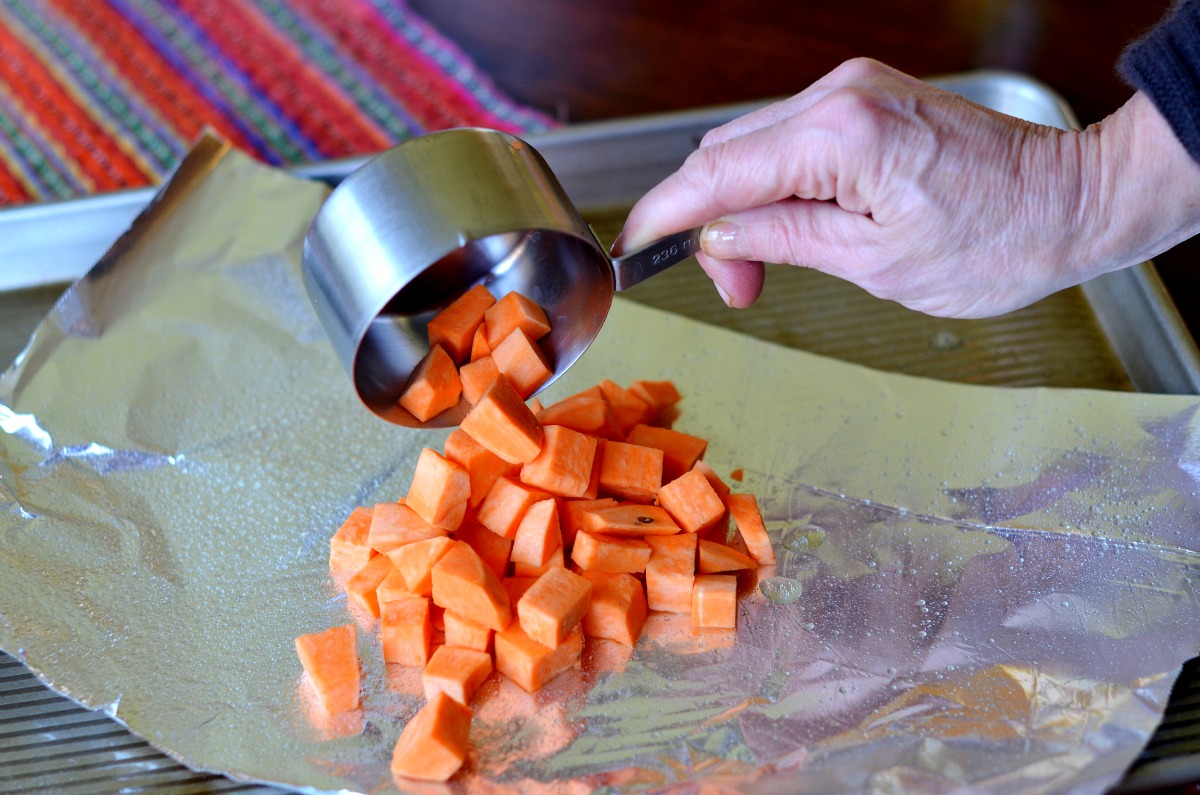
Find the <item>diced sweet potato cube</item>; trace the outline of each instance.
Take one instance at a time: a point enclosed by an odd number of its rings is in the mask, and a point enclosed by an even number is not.
[[[498,372],[504,375],[519,395],[527,399],[552,377],[553,371],[542,349],[521,330],[517,328],[493,348],[491,357]]]
[[[635,394],[613,382],[606,379],[598,385],[604,398],[611,406],[621,432],[626,435],[635,426],[649,421],[650,408],[647,403]]]
[[[708,540],[700,539],[699,544],[697,571],[701,574],[708,574],[752,569],[756,567],[756,562],[748,556],[723,544]]]
[[[559,401],[544,408],[537,413],[538,420],[543,426],[558,425],[599,438],[623,440],[623,434],[620,430],[610,405],[601,398],[582,396],[572,396]]]
[[[550,496],[544,492],[526,485],[514,479],[502,476],[497,479],[480,505],[476,518],[478,522],[497,534],[509,539],[513,539],[526,510],[535,503]]]
[[[414,370],[399,399],[399,405],[421,422],[425,422],[458,404],[462,393],[462,385],[458,371],[450,355],[439,345],[435,345]]]
[[[569,500],[563,501],[559,508],[560,530],[562,534],[564,546],[568,548],[573,547],[577,534],[581,528],[581,524],[583,512],[594,509],[612,507],[618,505],[617,499],[609,498],[601,499],[579,500]]]
[[[383,607],[387,602],[402,598],[408,598],[419,595],[411,590],[398,570],[392,570],[376,588],[376,599],[382,612]]]
[[[666,380],[655,381],[639,380],[630,384],[629,391],[643,400],[649,406],[649,412],[644,422],[648,424],[654,424],[681,400],[681,396],[673,382]]]
[[[416,595],[429,596],[432,589],[432,568],[455,542],[446,536],[438,536],[398,547],[388,552],[388,556],[402,578],[409,592]]]
[[[751,494],[730,494],[726,499],[726,504],[751,557],[760,565],[770,565],[776,562],[774,551],[755,497]]]
[[[726,509],[725,504],[701,471],[694,468],[663,486],[658,492],[658,504],[667,510],[684,531],[693,533],[706,530],[716,524],[723,516]]]
[[[418,541],[446,535],[446,529],[433,527],[423,519],[407,504],[395,502],[393,503],[377,503],[373,510],[373,518],[368,539],[372,548],[381,553],[387,553],[401,546]]]
[[[514,576],[522,576],[539,577],[552,568],[565,568],[565,552],[564,548],[561,544],[552,552],[548,561],[540,566],[526,563],[513,563],[513,572]]]
[[[353,623],[318,632],[299,636],[295,640],[295,647],[309,682],[325,710],[331,714],[356,708],[359,704],[361,683],[361,675],[357,644],[357,630]]]
[[[497,576],[466,542],[456,541],[454,545],[435,565],[432,573],[433,601],[440,606],[463,616],[467,616],[497,631],[504,629],[510,622],[512,615],[509,599]]]
[[[490,357],[492,350],[487,341],[486,324],[481,324],[473,337],[470,354],[470,361],[476,361],[484,357]]]
[[[444,453],[446,458],[460,465],[468,472],[471,488],[468,507],[475,508],[479,506],[497,479],[504,475],[519,473],[519,467],[504,460],[487,450],[459,427],[449,434],[444,445]]]
[[[615,506],[591,508],[580,512],[578,516],[580,530],[614,536],[632,536],[641,537],[653,535],[667,535],[679,533],[680,529],[668,513],[661,507],[631,503],[621,503]]]
[[[586,579],[565,569],[551,568],[542,575],[518,601],[516,609],[520,625],[529,637],[547,647],[557,647],[577,625],[586,611],[592,588],[591,583]]]
[[[442,782],[449,780],[461,767],[466,758],[472,713],[470,709],[443,693],[438,692],[406,724],[395,746],[391,763],[393,777]],[[405,789],[402,780],[395,782],[400,789]]]
[[[694,465],[693,469],[702,473],[716,492],[723,499],[731,492],[730,488],[708,464],[701,459]]]
[[[542,450],[533,460],[524,464],[521,469],[520,478],[523,483],[557,496],[569,498],[579,498],[585,495],[591,482],[592,470],[596,457],[597,439],[562,426],[545,426]]]
[[[519,623],[514,621],[507,629],[495,634],[495,668],[528,692],[535,691],[560,674],[570,668],[580,659],[583,643],[582,630],[577,629],[569,634],[562,644],[553,649],[533,640],[524,632]]]
[[[385,662],[411,666],[423,666],[428,661],[431,649],[433,628],[429,599],[414,596],[409,598],[400,598],[385,603],[382,607],[380,629],[383,655]]]
[[[426,698],[432,700],[436,693],[442,692],[461,704],[468,705],[479,687],[493,669],[491,655],[486,652],[473,649],[443,645],[434,651],[424,671],[423,684]]]
[[[381,584],[395,569],[390,560],[385,555],[378,555],[370,559],[367,565],[350,577],[346,584],[346,591],[351,600],[358,604],[374,618],[378,618],[380,614],[380,607],[377,595],[377,590]]]
[[[520,329],[531,339],[535,341],[548,334],[551,329],[549,321],[543,309],[536,303],[525,296],[515,292],[510,292],[497,301],[485,314],[484,321],[487,332],[487,341],[493,350],[516,329]]]
[[[652,503],[656,497],[663,482],[664,453],[661,449],[614,441],[606,441],[601,460],[600,483],[600,492],[643,503]]]
[[[690,612],[697,551],[697,538],[695,534],[684,533],[668,536],[647,536],[645,540],[651,546],[651,555],[646,567],[646,592],[649,609],[656,611],[686,613]]]
[[[430,346],[441,345],[450,356],[454,362],[460,364],[467,360],[475,334],[484,321],[484,313],[496,303],[495,297],[480,283],[464,293],[431,319],[427,325],[427,333]]]
[[[454,536],[456,540],[467,543],[493,572],[500,578],[506,576],[513,546],[513,541],[498,535],[479,523],[467,521]]]
[[[693,629],[713,628],[722,629],[733,629],[736,625],[737,591],[737,576],[725,574],[696,575],[694,582],[691,603],[691,619]]]
[[[632,575],[623,573],[611,574],[596,572],[586,572],[582,575],[594,585],[588,609],[582,620],[583,632],[586,637],[609,639],[630,647],[635,646],[648,614],[648,606],[642,584]]]
[[[572,549],[571,558],[582,570],[612,573],[631,573],[644,572],[651,553],[649,545],[639,538],[626,538],[579,532]]]
[[[499,376],[500,372],[492,356],[484,356],[461,367],[459,373],[462,384],[462,393],[468,404],[474,406]]]
[[[545,566],[550,560],[554,552],[562,546],[562,540],[555,500],[549,498],[535,503],[527,509],[517,529],[510,556],[512,562],[538,567]]]
[[[461,423],[460,428],[491,452],[510,463],[522,464],[533,460],[541,451],[543,431],[534,414],[507,380],[502,376],[497,378],[471,409]]]
[[[427,523],[452,532],[458,528],[464,518],[471,489],[469,475],[463,467],[445,458],[430,448],[424,448],[419,455],[405,503]]]
[[[443,615],[446,646],[451,646],[474,649],[480,651],[487,652],[491,649],[493,630],[477,622],[448,610]]]
[[[373,552],[368,540],[372,517],[372,508],[359,506],[354,508],[350,514],[331,538],[329,562],[331,570],[336,574],[352,574],[367,564]]]
[[[663,483],[668,483],[686,472],[690,471],[703,456],[707,448],[707,440],[670,429],[640,424],[630,429],[625,442],[664,450],[664,460]]]

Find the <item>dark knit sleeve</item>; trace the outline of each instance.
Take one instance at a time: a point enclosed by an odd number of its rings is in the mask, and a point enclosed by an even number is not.
[[[1179,140],[1194,159],[1200,163],[1200,0],[1184,0],[1173,8],[1156,26],[1126,49],[1119,62],[1119,72],[1124,79],[1147,95],[1168,122]]]

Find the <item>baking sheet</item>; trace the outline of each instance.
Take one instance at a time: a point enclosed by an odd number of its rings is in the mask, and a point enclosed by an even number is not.
[[[1064,390],[983,389],[891,375],[794,351],[620,301],[600,340],[549,398],[604,378],[671,377],[687,395],[679,428],[712,439],[708,460],[721,472],[740,466],[763,503],[781,558],[773,585],[746,598],[737,640],[691,637],[669,618],[656,621],[631,660],[594,649],[583,667],[531,698],[493,681],[478,712],[475,755],[460,788],[530,791],[535,783],[671,790],[700,781],[744,791],[941,791],[967,782],[981,791],[1099,791],[1116,780],[1152,731],[1181,661],[1196,647],[1195,399]],[[298,286],[297,244],[324,191],[229,153],[174,213],[166,213],[64,300],[17,365],[0,380],[0,482],[8,509],[0,523],[0,647],[18,654],[59,689],[109,713],[192,766],[309,788],[390,790],[386,761],[403,721],[418,705],[410,674],[384,670],[369,632],[363,640],[368,694],[360,721],[324,721],[310,708],[290,643],[294,635],[345,621],[348,609],[325,573],[325,541],[352,505],[403,495],[417,450],[444,437],[385,426],[358,406]]]

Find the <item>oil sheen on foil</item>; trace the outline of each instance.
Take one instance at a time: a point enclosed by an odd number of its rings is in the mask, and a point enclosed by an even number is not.
[[[720,473],[744,469],[742,489],[759,495],[779,560],[741,604],[736,633],[691,635],[686,617],[653,615],[636,650],[590,642],[582,664],[533,695],[494,674],[478,696],[469,763],[448,786],[411,786],[421,792],[746,792],[1099,792],[1116,782],[1155,728],[1179,667],[1200,645],[1197,536],[1198,423],[1196,398],[963,386],[886,374],[802,353],[618,300],[599,340],[543,400],[564,396],[603,379],[672,378],[685,396],[676,428],[711,440],[706,460]],[[315,707],[292,646],[295,636],[351,621],[348,604],[327,573],[328,538],[353,507],[402,497],[420,448],[441,446],[446,434],[387,426],[359,404],[319,325],[299,280],[299,241],[327,191],[212,145],[195,151],[154,206],[53,312],[0,384],[0,647],[21,657],[57,690],[109,714],[195,768],[310,790],[397,791],[387,766],[399,730],[422,703],[419,671],[383,664],[374,626],[359,624],[365,682],[362,710],[329,717]]]

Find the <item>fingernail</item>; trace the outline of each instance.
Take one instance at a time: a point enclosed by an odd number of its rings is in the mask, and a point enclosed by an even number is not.
[[[706,254],[718,259],[746,259],[750,258],[751,253],[743,231],[737,224],[727,221],[717,221],[707,224],[703,231],[701,242],[702,248]]]
[[[732,306],[730,297],[726,291],[718,284],[714,283],[717,291],[723,302],[728,306]]]

